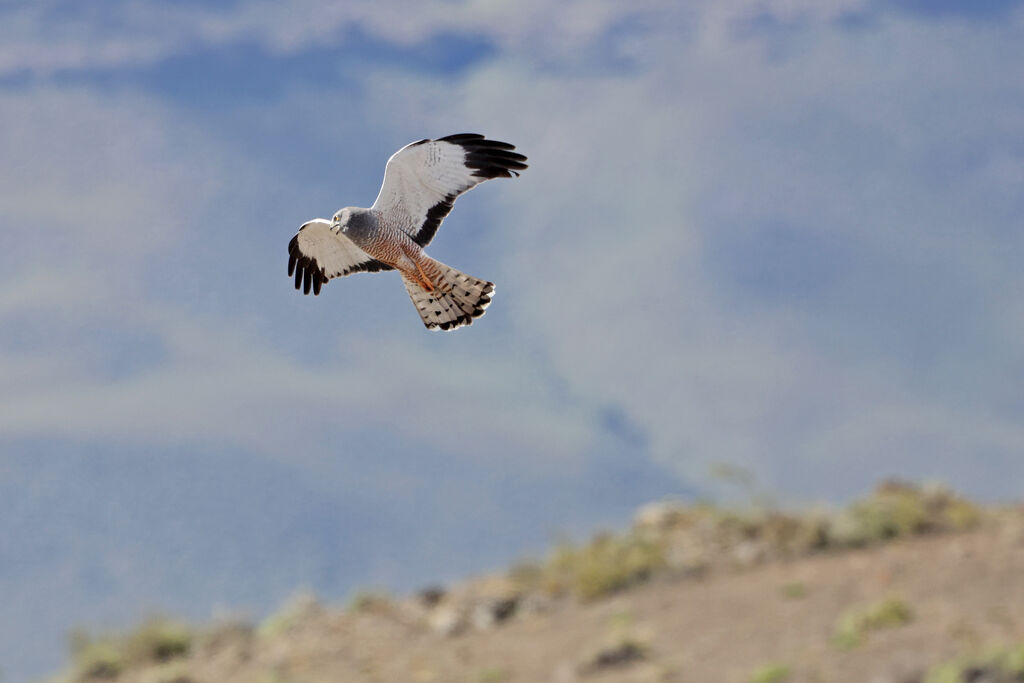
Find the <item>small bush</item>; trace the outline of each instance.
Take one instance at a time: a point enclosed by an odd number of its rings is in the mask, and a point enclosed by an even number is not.
[[[805,597],[807,592],[806,585],[802,582],[791,582],[783,585],[781,588],[782,595],[788,599],[799,599]]]
[[[126,668],[153,663],[162,663],[188,655],[194,639],[192,631],[184,625],[165,618],[153,618],[146,621],[135,630],[125,634],[94,637],[81,630],[73,632],[70,637],[75,681],[116,679]]]
[[[980,523],[982,516],[981,510],[974,504],[968,501],[958,497],[953,497],[945,506],[943,512],[944,518],[949,529],[953,531],[963,531],[975,527]]]
[[[932,524],[926,502],[918,489],[908,486],[898,486],[890,484],[879,488],[871,497],[854,505],[851,512],[858,520],[869,540],[880,540],[911,535],[928,531]]]
[[[481,670],[477,676],[478,683],[502,683],[507,680],[509,676],[506,670],[496,667],[489,667]]]
[[[910,622],[913,618],[913,613],[909,607],[903,600],[896,598],[888,598],[880,602],[865,608],[856,608],[848,611],[841,616],[837,623],[833,640],[837,647],[847,649],[858,646],[869,632],[903,625]]]
[[[925,683],[962,683],[966,681],[985,681],[993,683],[1016,683],[1024,680],[1024,643],[1012,648],[995,648],[977,655],[963,656],[935,667],[929,671],[925,679]]]
[[[154,677],[149,679],[155,683],[198,683],[188,672],[188,667],[185,661],[180,660],[164,664],[159,666]]]
[[[128,634],[125,643],[131,662],[163,662],[189,654],[193,638],[191,630],[182,624],[160,618],[148,620],[132,634]]]
[[[124,669],[126,665],[124,654],[114,641],[107,639],[95,641],[81,647],[74,657],[74,679],[79,680],[107,680],[116,678]]]
[[[777,663],[772,663],[760,667],[751,674],[750,683],[784,683],[789,680],[791,672],[789,667],[785,665]]]
[[[880,484],[871,495],[855,503],[835,517],[828,531],[829,545],[841,547],[864,545],[896,538],[938,531],[958,531],[970,528],[980,522],[981,514],[977,506],[956,495],[946,487],[935,485],[921,487],[897,481],[888,481]]]
[[[550,594],[557,594],[570,590],[579,600],[588,601],[602,597],[647,579],[665,564],[664,549],[659,543],[631,534],[620,536],[600,534],[587,545],[580,547],[564,544],[557,547],[541,571],[540,586]]]

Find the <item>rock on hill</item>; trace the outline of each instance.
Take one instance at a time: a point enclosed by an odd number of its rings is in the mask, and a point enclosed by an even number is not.
[[[601,535],[582,545],[561,544],[542,560],[449,587],[433,587],[403,598],[365,593],[344,607],[323,606],[310,596],[297,598],[260,625],[232,622],[196,627],[155,619],[121,636],[76,636],[72,664],[54,681],[149,683],[461,682],[472,683],[734,681],[738,683],[827,682],[931,683],[1024,681],[1024,508],[980,508],[943,489],[885,483],[870,496],[841,511],[815,510],[797,514],[774,509],[728,511],[705,505],[654,504],[638,512],[628,532]]]

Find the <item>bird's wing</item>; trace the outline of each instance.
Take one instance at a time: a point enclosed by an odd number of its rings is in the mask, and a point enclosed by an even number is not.
[[[422,140],[403,147],[388,160],[381,190],[372,208],[385,214],[389,222],[402,228],[422,247],[426,246],[434,236],[441,222],[450,211],[456,198],[485,180],[494,178],[518,176],[520,171],[527,168],[526,156],[512,151],[516,148],[512,144],[486,139],[480,134],[457,134],[434,140]]]
[[[289,254],[288,275],[295,275],[295,287],[308,295],[312,288],[313,294],[318,295],[323,284],[331,279],[359,272],[372,272],[392,269],[392,267],[372,257],[358,247],[348,238],[331,230],[331,222],[324,219],[315,219],[304,224],[290,242],[288,248]]]

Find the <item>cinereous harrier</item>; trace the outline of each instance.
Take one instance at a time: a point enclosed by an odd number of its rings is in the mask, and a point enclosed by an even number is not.
[[[357,273],[397,269],[427,329],[451,330],[468,324],[483,314],[494,292],[493,283],[473,278],[430,257],[423,251],[460,194],[491,178],[518,176],[527,166],[525,156],[515,152],[512,144],[486,139],[480,134],[457,134],[434,140],[423,139],[403,147],[388,160],[381,190],[371,209],[347,207],[336,212],[331,221],[318,218],[303,224],[289,243],[288,276],[295,275],[295,288],[318,295],[323,284],[331,279]]]

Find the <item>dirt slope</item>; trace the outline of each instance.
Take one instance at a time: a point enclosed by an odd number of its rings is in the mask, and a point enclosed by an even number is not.
[[[186,656],[122,672],[95,672],[121,681],[144,683],[299,683],[311,682],[480,683],[661,682],[676,681],[777,683],[787,681],[910,683],[924,680],[929,668],[948,658],[994,645],[1024,643],[1024,513],[1014,509],[967,532],[924,535],[860,549],[838,551],[685,577],[667,575],[589,603],[564,600],[481,629],[469,628],[455,635],[444,635],[410,608],[411,601],[365,600],[358,609],[330,608],[311,603],[260,629],[224,628],[193,646]],[[863,616],[884,606],[900,608],[876,618]]]

